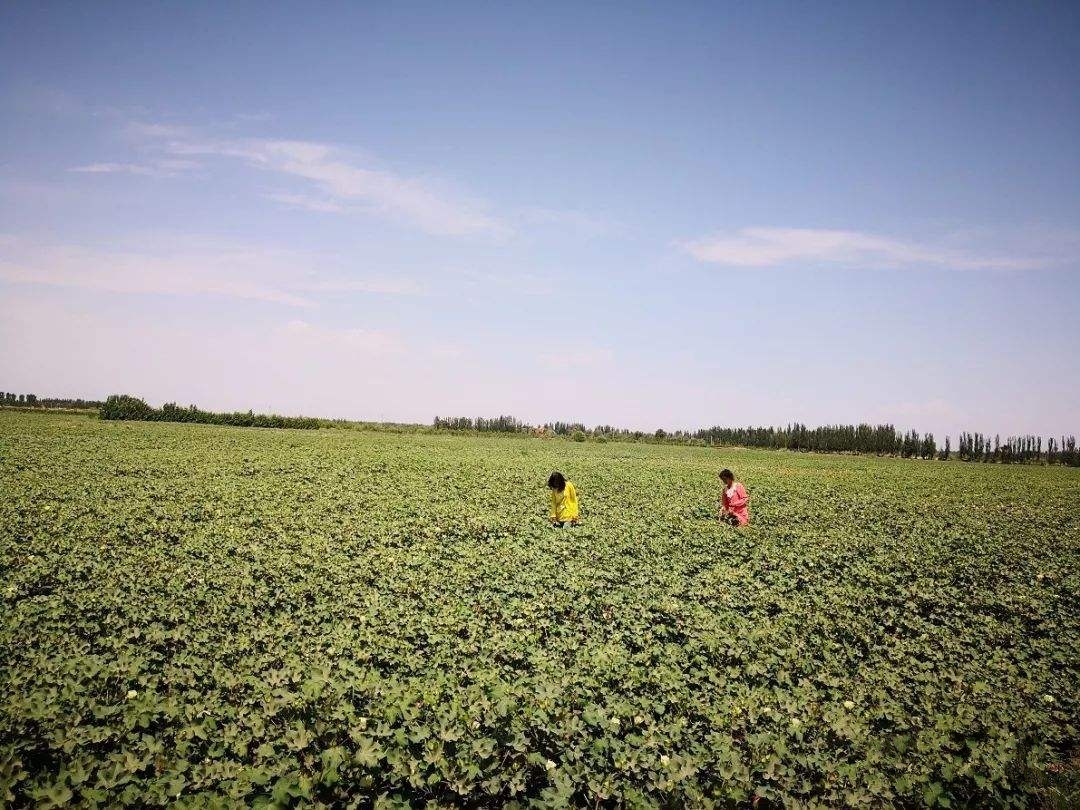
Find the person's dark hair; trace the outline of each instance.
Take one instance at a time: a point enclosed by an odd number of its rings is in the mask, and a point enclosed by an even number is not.
[[[566,480],[562,473],[558,472],[553,472],[548,479],[547,486],[561,493],[565,488],[566,484]]]
[[[725,468],[719,473],[719,477],[724,480],[730,481],[734,481],[734,475],[730,469]]]

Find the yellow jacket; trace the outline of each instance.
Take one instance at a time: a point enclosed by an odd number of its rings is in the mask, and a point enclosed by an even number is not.
[[[577,520],[580,514],[576,490],[573,484],[568,481],[562,493],[550,489],[550,520],[561,522]]]

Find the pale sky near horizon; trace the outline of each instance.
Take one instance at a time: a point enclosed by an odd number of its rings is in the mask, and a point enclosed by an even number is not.
[[[559,419],[646,429],[729,425],[885,421],[955,438],[959,430],[1056,435],[1080,432],[1080,7],[1074,3],[433,4],[4,3],[0,8],[0,389],[91,398],[118,391],[200,407],[429,423],[433,416],[513,414],[532,423]]]

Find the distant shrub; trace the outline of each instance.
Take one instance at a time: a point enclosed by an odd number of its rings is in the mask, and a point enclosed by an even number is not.
[[[100,409],[100,415],[102,419],[111,420],[152,420],[154,411],[143,399],[127,395],[110,395]]]
[[[577,430],[572,433],[571,437],[572,441],[579,442],[586,442],[586,435],[583,431]]]
[[[203,411],[192,405],[185,407],[172,403],[166,403],[159,409],[155,409],[139,398],[127,395],[110,395],[99,411],[101,418],[108,420],[128,420],[212,424],[251,427],[309,429],[319,428],[321,424],[317,419],[305,417],[288,417],[276,415],[256,414],[252,411],[225,413]]]

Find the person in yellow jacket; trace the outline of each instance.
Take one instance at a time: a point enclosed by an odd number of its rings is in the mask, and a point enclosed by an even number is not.
[[[573,483],[566,480],[561,472],[553,472],[549,478],[547,483],[550,490],[550,520],[553,526],[562,527],[567,523],[574,526],[578,523],[580,512],[577,494]]]

